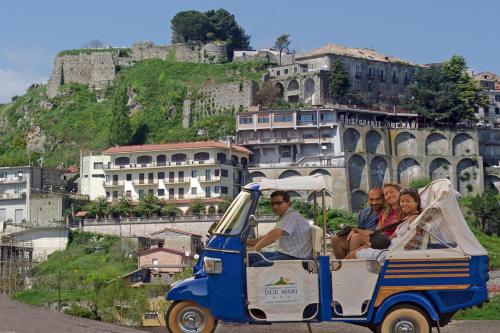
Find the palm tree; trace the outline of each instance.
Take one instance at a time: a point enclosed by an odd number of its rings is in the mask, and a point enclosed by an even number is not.
[[[130,215],[133,209],[132,200],[128,197],[122,194],[119,198],[118,202],[114,207],[115,212],[121,217],[126,216],[126,217],[130,217]]]
[[[138,210],[144,214],[149,218],[150,218],[155,214],[157,214],[161,212],[162,206],[161,202],[159,198],[153,195],[147,195],[142,197],[139,201]]]
[[[93,200],[92,200],[84,206],[84,210],[86,210],[89,214],[95,216],[99,221],[102,217],[106,217],[110,212],[110,205],[106,198],[103,196]]]

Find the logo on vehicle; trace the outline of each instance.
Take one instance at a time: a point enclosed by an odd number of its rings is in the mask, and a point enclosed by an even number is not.
[[[264,295],[267,303],[279,303],[296,302],[299,297],[299,291],[296,283],[292,282],[291,278],[286,276],[280,276],[275,282],[265,285],[264,290]]]

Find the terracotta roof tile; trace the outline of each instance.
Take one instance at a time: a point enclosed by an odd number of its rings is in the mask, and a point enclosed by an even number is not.
[[[171,232],[182,234],[190,236],[192,236],[203,237],[201,236],[202,235],[196,234],[182,230],[171,228],[165,228],[161,230],[156,232],[151,233],[150,236],[151,236],[162,233],[166,231],[170,231]]]
[[[224,143],[220,142],[212,141],[204,141],[202,142],[190,142],[172,143],[154,144],[140,145],[118,146],[109,148],[102,153],[107,154],[132,153],[137,152],[159,151],[176,150],[194,149],[205,148],[224,148],[229,149],[228,145]],[[231,148],[241,153],[248,154],[253,154],[250,150],[238,145],[232,144]]]
[[[394,57],[385,55],[371,49],[363,49],[348,47],[342,45],[334,44],[329,44],[306,53],[296,57],[296,60],[299,60],[312,57],[316,57],[331,54],[341,55],[351,57],[384,62],[405,63],[405,64],[417,66],[417,64],[409,61],[404,60]]]
[[[174,249],[167,248],[161,247],[162,248],[158,247],[159,248],[151,248],[138,253],[138,256],[140,256],[156,252],[165,252],[174,254],[179,255],[185,256],[185,253]]]

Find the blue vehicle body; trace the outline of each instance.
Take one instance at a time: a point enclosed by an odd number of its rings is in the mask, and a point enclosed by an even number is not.
[[[488,279],[488,256],[479,256],[445,259],[387,259],[381,269],[372,297],[365,315],[357,317],[347,317],[335,314],[332,310],[332,278],[329,256],[320,256],[316,259],[318,264],[319,310],[313,321],[340,321],[369,326],[380,323],[389,310],[395,306],[403,304],[410,304],[423,310],[434,324],[460,309],[482,304],[488,300],[486,283]],[[247,311],[246,268],[246,239],[249,229],[245,226],[238,234],[232,235],[214,234],[209,240],[194,268],[193,277],[174,284],[165,298],[172,301],[192,301],[208,309],[215,318],[226,321],[256,323]],[[220,274],[207,274],[203,269],[203,262],[206,257],[221,259],[223,269]],[[246,185],[246,190],[251,193],[253,202],[245,220],[254,213],[260,193],[258,184]]]

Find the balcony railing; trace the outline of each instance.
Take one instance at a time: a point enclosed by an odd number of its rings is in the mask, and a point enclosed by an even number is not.
[[[106,181],[104,182],[104,186],[109,187],[118,186],[122,186],[124,185],[124,181],[122,180],[118,180],[120,181]]]
[[[217,182],[221,180],[220,176],[212,176],[208,177],[204,176],[199,176],[198,179],[199,182]]]
[[[26,178],[24,177],[13,177],[11,178],[0,178],[0,183],[6,184],[17,183],[21,183],[26,182]]]
[[[20,193],[0,193],[0,200],[17,199],[22,199],[26,198],[26,193],[24,192]]]
[[[133,180],[133,184],[136,185],[156,185],[158,184],[158,180],[156,179],[142,179],[144,180],[138,179],[139,180],[135,179],[137,180]]]
[[[154,162],[143,164],[134,163],[117,165],[111,163],[108,165],[104,165],[102,169],[113,169],[111,170],[120,169],[132,169],[136,168],[140,169],[147,168],[172,167],[187,165],[211,164],[226,164],[219,161],[215,159],[209,159],[207,160],[197,160],[175,161],[159,162]]]

